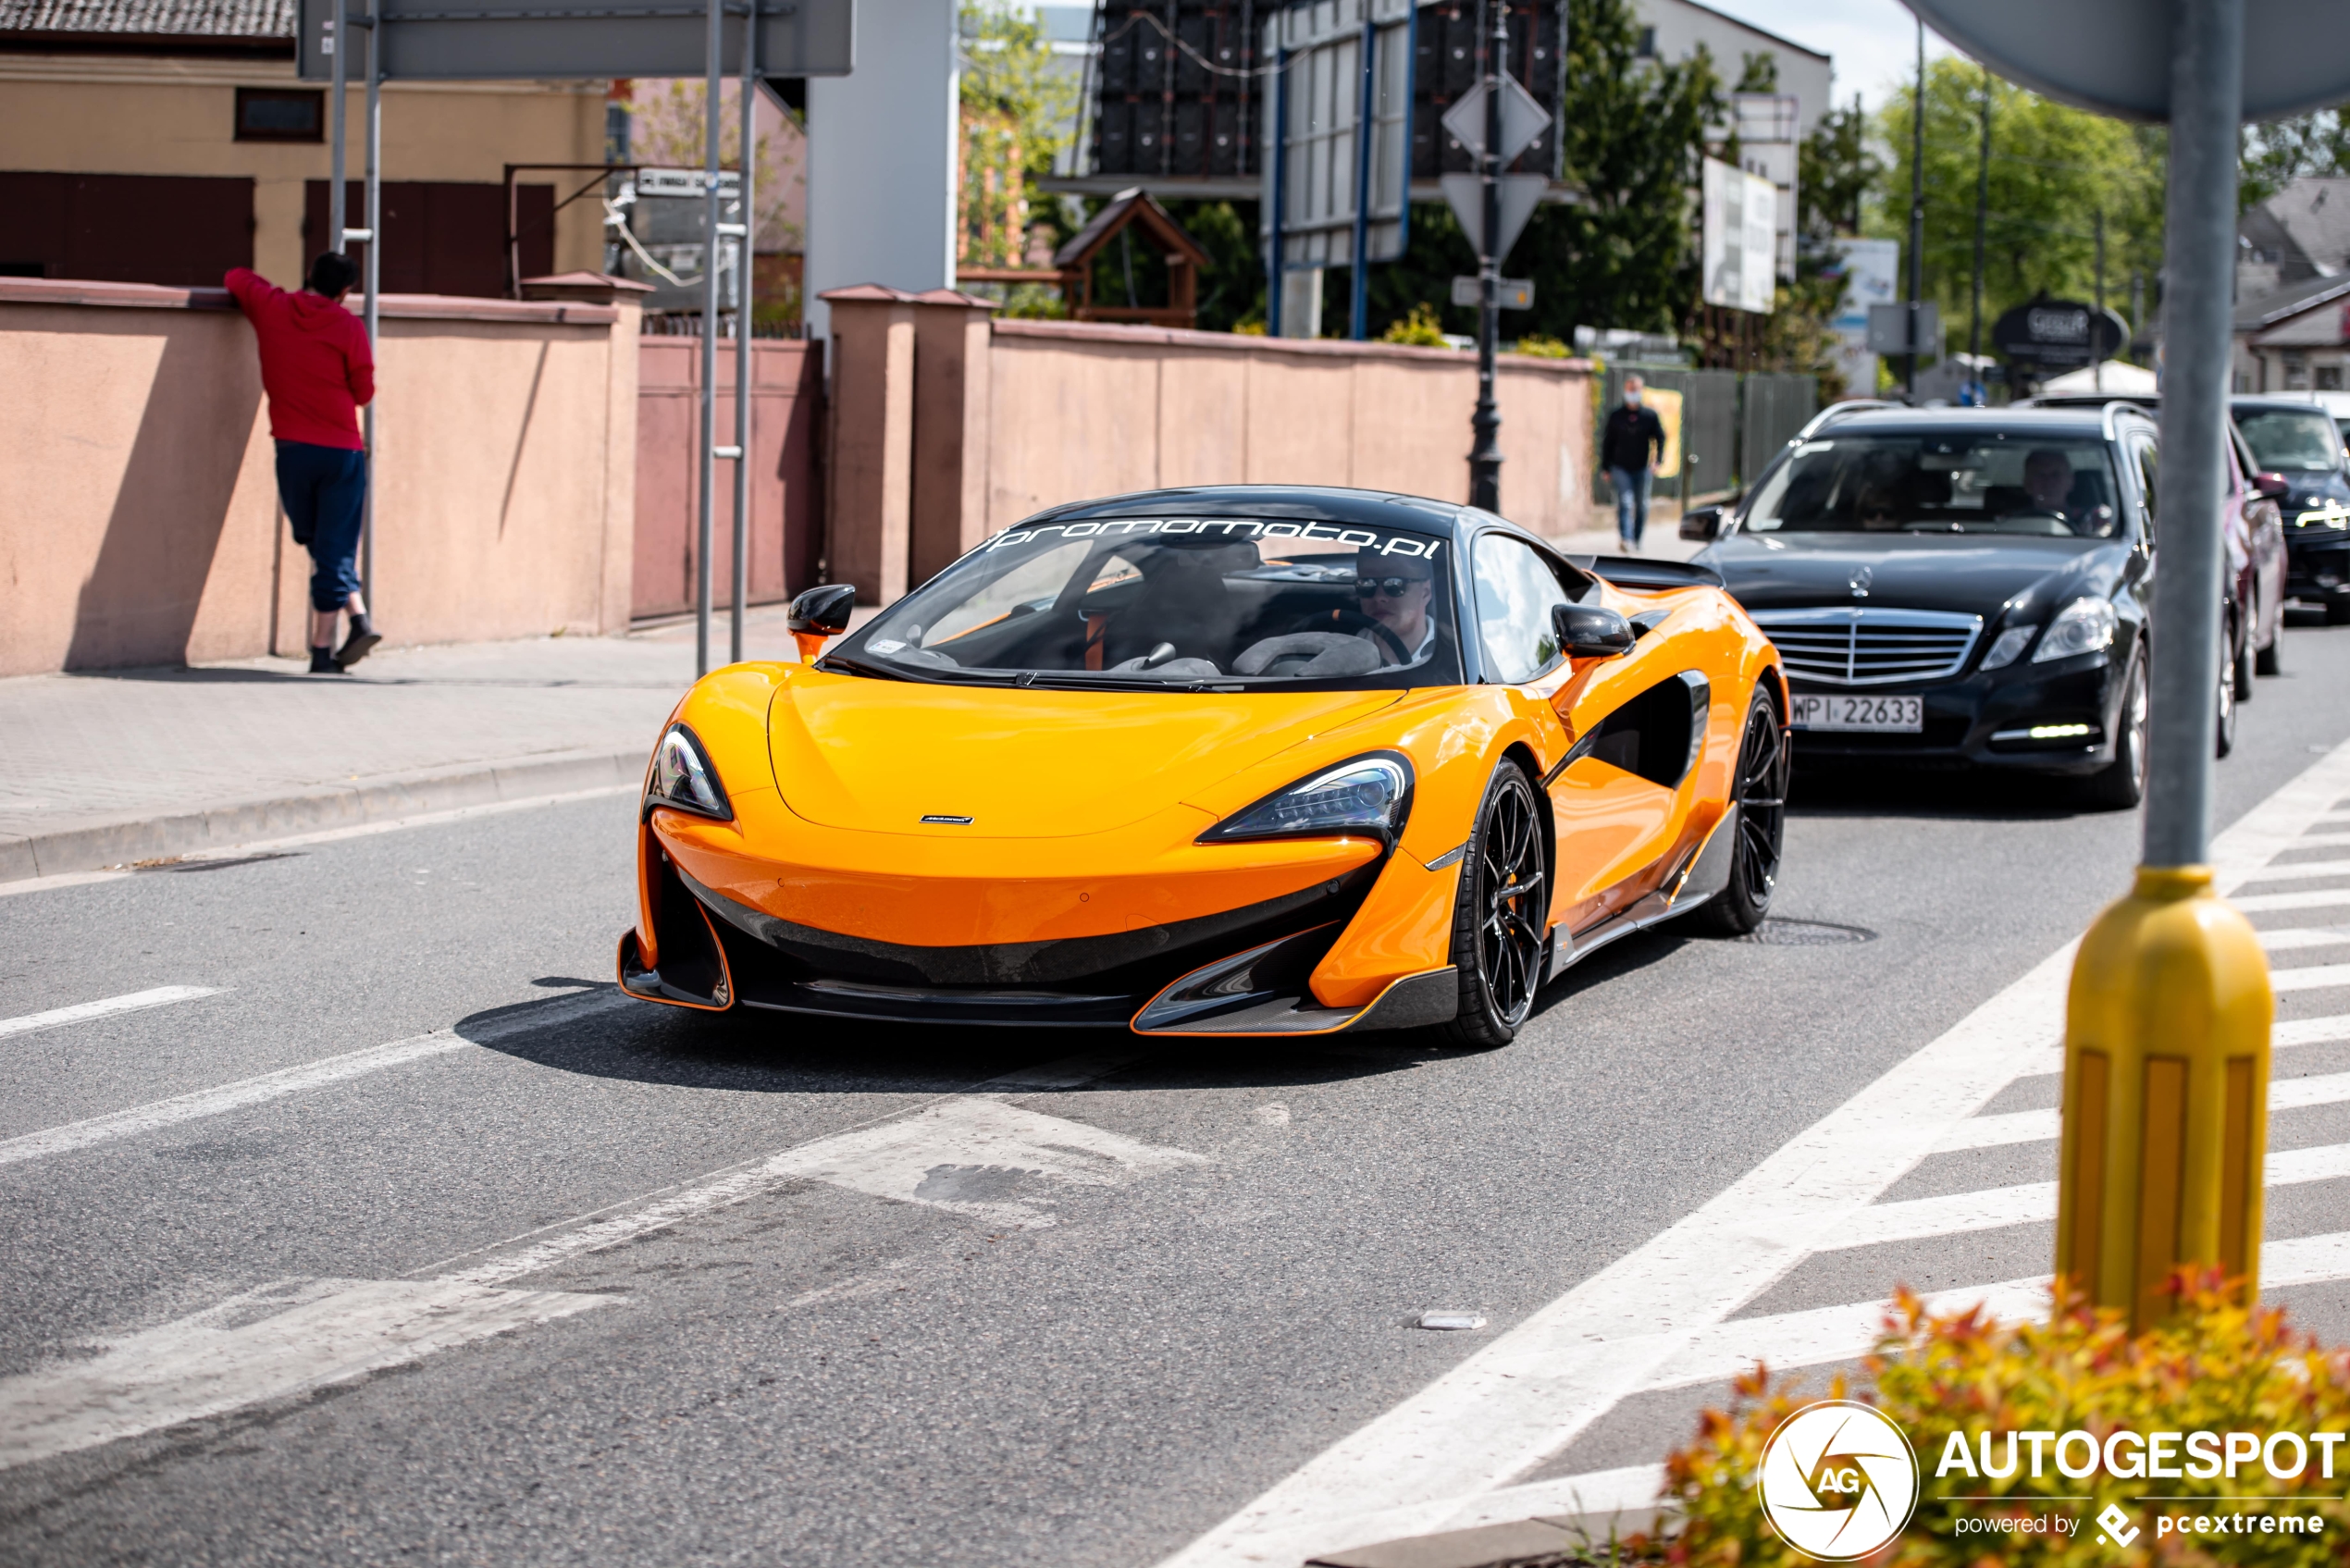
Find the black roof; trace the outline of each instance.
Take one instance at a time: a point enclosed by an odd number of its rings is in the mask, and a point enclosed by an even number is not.
[[[1453,537],[1478,526],[1500,524],[1538,538],[1518,525],[1460,503],[1391,492],[1332,487],[1266,485],[1224,485],[1179,488],[1130,493],[1064,504],[1037,512],[1015,526],[1099,518],[1202,515],[1348,522]]]

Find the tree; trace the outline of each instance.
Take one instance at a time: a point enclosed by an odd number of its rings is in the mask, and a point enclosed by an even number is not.
[[[2039,293],[2085,299],[2094,293],[2096,215],[2105,215],[2107,302],[2126,305],[2131,275],[2156,276],[2161,258],[2165,145],[2159,131],[2075,110],[1987,75],[1972,63],[1949,56],[1929,66],[1925,93],[1923,285],[1926,296],[1938,302],[1951,346],[1964,344],[1970,310],[1982,95],[1991,94],[1991,133],[1985,250],[1985,324]],[[1863,213],[1866,232],[1907,243],[1915,85],[1891,98],[1878,117],[1875,139],[1896,154]]]
[[[1057,67],[1041,23],[1031,11],[967,0],[959,13],[960,122],[959,204],[959,259],[973,265],[1009,266],[1020,264],[1033,180],[1050,173],[1059,128],[1071,117],[1077,105],[1077,84]]]
[[[2296,179],[2313,176],[2350,176],[2350,121],[2338,107],[2249,127],[2242,131],[2239,179],[2239,209],[2247,209],[2269,198]]]
[[[1799,240],[1815,242],[1838,235],[1857,235],[1861,231],[1865,201],[1885,169],[1868,147],[1868,120],[1857,95],[1851,107],[1825,111],[1799,149]]]

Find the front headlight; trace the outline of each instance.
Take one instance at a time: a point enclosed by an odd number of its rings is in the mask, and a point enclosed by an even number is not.
[[[654,751],[645,790],[643,808],[647,812],[655,807],[665,807],[722,821],[734,820],[731,806],[716,772],[694,733],[683,723],[674,723],[664,732]]]
[[[1386,753],[1359,757],[1308,777],[1242,810],[1200,835],[1198,843],[1356,834],[1378,837],[1391,846],[1404,826],[1412,796],[1413,776],[1409,762],[1399,754]]]
[[[2035,663],[2102,650],[2112,644],[2119,621],[2111,601],[2098,597],[2084,597],[2072,601],[2052,620],[2031,659]]]
[[[1995,670],[2010,664],[2022,655],[2037,629],[2035,625],[2022,625],[2010,628],[2002,632],[1985,653],[1980,667],[1984,671]]]

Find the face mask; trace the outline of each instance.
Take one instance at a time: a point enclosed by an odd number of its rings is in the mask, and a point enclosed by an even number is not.
[[[1627,389],[1623,396],[1627,406],[1637,407],[1641,403],[1642,394],[1640,389]]]

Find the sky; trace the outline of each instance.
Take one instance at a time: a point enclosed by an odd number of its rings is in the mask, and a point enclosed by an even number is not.
[[[1712,8],[1833,56],[1837,101],[1849,104],[1856,92],[1872,112],[1881,105],[1889,93],[1913,76],[1915,68],[1915,18],[1899,0],[1700,0]],[[1928,59],[1952,52],[1930,29],[1926,36]]]

